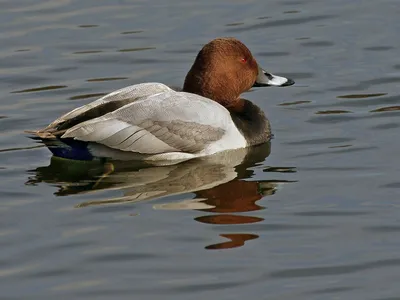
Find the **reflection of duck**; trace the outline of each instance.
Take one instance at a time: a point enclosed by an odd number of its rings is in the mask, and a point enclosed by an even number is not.
[[[208,224],[230,225],[237,224],[247,224],[260,222],[264,220],[263,218],[234,213],[248,212],[263,209],[265,208],[255,203],[264,197],[275,193],[277,186],[281,183],[292,182],[290,181],[248,181],[236,179],[213,188],[196,192],[196,197],[200,197],[206,199],[202,202],[210,207],[205,207],[202,211],[213,213],[194,218],[196,221]],[[207,246],[206,249],[225,249],[229,248],[240,247],[244,245],[246,241],[257,239],[258,235],[246,233],[232,233],[230,234],[220,234],[220,236],[229,239],[230,241]]]
[[[100,204],[138,201],[151,199],[171,195],[205,190],[240,177],[246,177],[248,173],[247,167],[252,166],[257,162],[261,162],[270,154],[270,142],[255,147],[226,151],[210,156],[187,161],[179,164],[155,167],[147,165],[141,162],[111,161],[102,160],[90,161],[80,161],[61,159],[53,156],[49,166],[36,169],[35,174],[27,183],[32,184],[44,181],[55,184],[60,187],[56,194],[60,196],[91,192],[98,190],[123,190],[123,196],[118,198],[84,203],[82,206]]]
[[[160,83],[146,83],[134,85],[113,92],[89,104],[79,107],[55,120],[44,129],[32,132],[37,138],[42,139],[54,155],[65,158],[87,160],[100,156],[105,151],[124,151],[132,154],[132,159],[151,161],[185,160],[214,154],[222,151],[247,147],[264,143],[270,140],[271,136],[269,122],[260,108],[250,101],[240,98],[240,94],[255,86],[286,86],[294,84],[292,80],[267,73],[259,67],[249,49],[241,42],[233,38],[218,38],[205,45],[198,54],[194,63],[186,77],[182,92],[177,92]]]
[[[217,250],[233,248],[239,247],[243,246],[246,242],[250,240],[256,239],[260,236],[253,234],[249,234],[243,233],[245,234],[220,234],[220,236],[229,239],[230,241],[220,243],[207,246],[204,248],[211,250]]]
[[[67,195],[92,192],[103,190],[115,190],[122,191],[123,196],[115,198],[81,203],[78,207],[143,201],[173,195],[188,193],[195,193],[195,198],[178,202],[163,203],[154,205],[155,209],[196,209],[208,214],[195,218],[197,222],[212,224],[242,224],[260,222],[262,218],[253,216],[237,215],[238,212],[247,212],[264,209],[255,203],[263,197],[273,194],[281,181],[274,180],[256,181],[245,181],[255,173],[251,168],[264,161],[270,152],[270,144],[266,143],[255,147],[223,152],[212,156],[187,161],[180,164],[156,167],[140,164],[132,165],[126,162],[105,162],[95,161],[87,162],[66,160],[52,157],[50,166],[35,169],[35,175],[26,184],[35,184],[41,182],[48,182],[60,186],[57,195]],[[220,234],[232,241],[208,246],[207,249],[221,249],[241,246],[248,240],[255,239],[259,236],[250,233]]]

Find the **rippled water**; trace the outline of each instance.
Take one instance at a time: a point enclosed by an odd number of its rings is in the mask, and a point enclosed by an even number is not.
[[[0,4],[0,234],[0,299],[203,299],[209,297],[220,299],[353,299],[390,300],[399,299],[400,255],[400,229],[398,140],[400,101],[399,21],[400,9],[398,0],[268,1],[152,1],[2,0]],[[276,138],[270,144],[247,151],[237,151],[209,159],[190,161],[177,166],[145,167],[123,163],[73,162],[52,158],[49,151],[27,138],[23,131],[42,127],[62,113],[118,88],[139,82],[156,81],[179,87],[200,46],[216,36],[235,36],[247,44],[262,66],[273,72],[295,78],[296,86],[279,89],[256,89],[244,95],[267,111]]]

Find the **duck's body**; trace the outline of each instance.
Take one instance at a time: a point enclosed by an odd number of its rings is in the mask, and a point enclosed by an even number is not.
[[[227,54],[210,48],[211,54],[203,53],[215,40],[205,46],[199,54],[192,68],[186,78],[183,92],[177,92],[160,83],[146,83],[134,85],[113,92],[93,102],[78,108],[62,116],[43,129],[34,133],[45,142],[54,155],[74,159],[91,159],[97,156],[107,156],[114,151],[132,152],[132,159],[151,160],[184,160],[209,155],[226,150],[242,148],[266,142],[270,139],[271,133],[269,123],[263,112],[248,100],[239,99],[240,93],[258,82],[259,77],[265,80],[272,80],[258,67],[247,48],[240,49],[243,44],[233,39],[221,39],[224,45],[223,50],[232,51],[232,40],[236,48],[239,44],[239,57],[246,56],[245,64],[249,60],[249,67],[242,70],[244,76],[241,80],[236,73],[228,72],[228,78],[218,79],[225,75],[219,74],[217,80],[212,78],[215,74],[215,54]],[[227,80],[233,80],[231,88],[224,86]],[[283,77],[272,77],[283,81]],[[285,85],[284,81],[279,85]]]

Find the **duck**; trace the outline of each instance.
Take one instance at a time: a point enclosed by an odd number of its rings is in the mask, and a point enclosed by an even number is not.
[[[181,90],[175,90],[162,83],[149,82],[132,85],[112,92],[92,102],[74,109],[58,118],[42,129],[29,132],[34,139],[38,139],[46,145],[53,155],[61,158],[81,160],[92,160],[97,157],[110,157],[116,152],[122,153],[133,160],[150,161],[168,161],[175,160],[182,161],[211,155],[223,151],[249,147],[268,142],[272,136],[270,123],[261,109],[250,101],[239,96],[254,87],[276,86],[280,87],[294,85],[293,79],[271,74],[260,67],[249,49],[238,39],[231,37],[215,38],[203,46],[186,76]]]

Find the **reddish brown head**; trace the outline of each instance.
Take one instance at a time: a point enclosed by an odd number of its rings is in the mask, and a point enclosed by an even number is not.
[[[214,100],[226,106],[237,100],[242,92],[249,90],[253,85],[256,79],[258,72],[258,66],[249,49],[241,42],[233,38],[217,38],[205,45],[198,54],[194,63],[186,77],[184,84],[183,90],[187,92],[195,93]]]
[[[294,83],[285,78],[275,76],[264,71],[260,68],[247,47],[241,42],[234,38],[217,38],[205,45],[198,54],[194,63],[187,75],[184,84],[183,91],[197,94],[214,100],[227,107],[234,107],[238,102],[240,94],[248,90],[254,85],[260,86],[279,85],[289,85]],[[284,81],[278,83],[272,81],[280,78]]]

